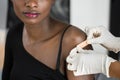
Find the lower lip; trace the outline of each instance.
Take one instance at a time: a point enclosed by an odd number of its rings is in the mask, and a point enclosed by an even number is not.
[[[25,14],[26,17],[30,18],[34,18],[38,17],[39,14]]]

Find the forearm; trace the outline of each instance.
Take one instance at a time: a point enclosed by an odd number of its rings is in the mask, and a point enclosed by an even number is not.
[[[109,71],[110,76],[116,78],[120,78],[120,62],[118,61],[114,62],[112,62],[109,69],[110,73]]]

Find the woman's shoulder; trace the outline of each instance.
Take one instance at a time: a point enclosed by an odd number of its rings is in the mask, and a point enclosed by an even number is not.
[[[86,40],[87,37],[83,30],[78,27],[71,25],[71,27],[69,27],[64,36],[63,41],[63,49],[64,57],[66,57],[71,50],[75,47],[77,47],[75,46]],[[93,48],[90,46],[86,46],[88,47],[84,47],[87,49]]]
[[[75,47],[75,45],[77,45],[78,43],[80,43],[86,39],[87,36],[86,35],[84,32],[80,27],[74,26],[75,25],[67,24],[67,23],[58,22],[58,24],[57,25],[59,25],[57,28],[59,28],[59,30],[61,32],[65,31],[64,36],[63,36],[63,44],[68,44],[69,46]],[[68,28],[67,27],[68,27]],[[66,30],[66,31],[65,30]]]
[[[73,47],[79,43],[84,42],[82,41],[86,40],[86,36],[87,37],[83,30],[78,27],[71,25],[70,24],[71,27],[66,31],[64,39],[65,43],[71,43]]]
[[[86,35],[83,30],[79,27],[69,24],[60,22],[58,22],[58,24],[60,28],[59,30],[62,32],[63,31],[66,29],[67,29],[64,35],[64,39],[65,41],[68,40],[70,40],[66,42],[68,42],[71,41],[69,42],[77,41],[77,43],[79,43],[84,40],[86,39]],[[68,27],[70,28],[67,28]]]

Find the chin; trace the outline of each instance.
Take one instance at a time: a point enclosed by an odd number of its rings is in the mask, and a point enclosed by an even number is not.
[[[39,24],[39,21],[33,20],[24,20],[24,22],[23,20],[24,24],[32,25]]]

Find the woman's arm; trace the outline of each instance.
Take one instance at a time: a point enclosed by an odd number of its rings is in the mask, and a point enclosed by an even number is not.
[[[118,61],[111,63],[109,70],[110,72],[109,73],[111,77],[119,78],[120,80],[120,62]]]
[[[87,37],[85,33],[79,29],[75,27],[71,27],[71,29],[70,27],[65,35],[64,40],[64,41],[66,45],[63,46],[63,49],[67,49],[65,50],[66,52],[64,53],[68,53],[66,55],[66,58],[68,56],[71,49],[73,48],[79,43],[84,42],[82,41],[86,40],[86,36]],[[90,74],[90,75],[74,76],[73,72],[67,69],[67,72],[66,70],[67,74],[68,80],[94,80],[94,75]],[[86,49],[92,49],[92,48],[90,45],[85,48]],[[65,67],[67,68],[67,66]]]
[[[77,47],[73,48],[70,52],[69,56],[67,58],[68,66],[67,68],[73,72],[75,76],[86,75],[91,74],[102,73],[106,75],[107,77],[111,77],[120,78],[120,62],[117,61],[111,58],[105,54],[100,53],[93,50],[84,50],[80,47],[78,47],[78,45],[80,46],[81,44],[78,43],[77,46]],[[102,42],[105,42],[104,46],[105,44],[107,47],[110,47],[110,49],[108,48],[108,50],[113,49],[111,50],[115,52],[116,52],[120,51],[120,42],[119,44],[120,38],[118,37],[114,38],[111,34],[102,27],[96,27],[98,28],[93,28],[89,30],[88,35],[87,41],[89,42],[91,39],[91,43],[94,42],[92,43],[96,43],[98,44]],[[103,35],[98,36],[98,38],[94,37],[94,34],[98,34],[98,33]],[[109,40],[111,40],[110,44],[109,41]],[[102,28],[104,29],[99,29]],[[108,40],[105,39],[107,38]],[[109,35],[109,39],[108,37]],[[83,44],[81,45],[83,46]]]

